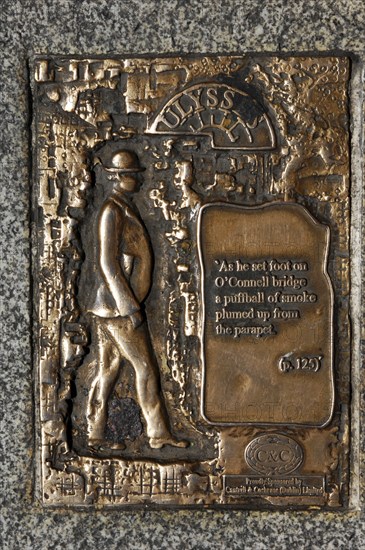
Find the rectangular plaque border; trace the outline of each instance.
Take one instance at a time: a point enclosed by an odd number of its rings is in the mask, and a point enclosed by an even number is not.
[[[103,509],[107,510],[111,508],[114,509],[122,508],[131,511],[141,509],[146,509],[146,505],[133,504],[133,505],[112,504],[110,505],[102,505]],[[47,502],[43,502],[47,507],[56,508],[63,507],[79,509],[87,509],[91,505],[85,504],[79,504],[67,505],[60,503],[55,503],[47,504]],[[227,508],[235,508],[256,509],[254,504],[242,506],[235,504],[231,506],[230,504],[224,504],[220,505],[206,505],[205,507],[220,510]],[[38,255],[36,251],[38,243],[36,236],[39,227],[38,222],[34,222],[37,218],[37,214],[34,215],[33,222],[38,227],[32,232],[33,238],[33,252],[35,251],[34,257],[37,258],[33,262],[33,266],[36,266],[38,259]],[[37,374],[35,381],[36,389],[35,393],[36,409],[36,415],[39,416],[40,423],[40,403],[39,392],[40,385]],[[202,509],[201,505],[168,505],[165,506],[172,509]],[[165,508],[164,504],[159,504],[149,503],[147,508],[156,510]],[[39,353],[36,343],[34,349],[36,368],[40,370],[38,361]],[[264,505],[261,508],[274,510],[278,508],[276,504]],[[37,304],[36,295],[37,291],[35,284],[34,305],[34,311],[37,312]],[[120,59],[121,57],[128,58],[132,57],[130,54],[123,56],[109,56],[107,57]],[[36,195],[35,191],[37,183],[33,183],[33,195]],[[274,55],[270,53],[261,53],[263,57]],[[238,423],[227,423],[226,426],[234,426]],[[295,505],[296,509],[301,509],[301,505]],[[37,316],[34,314],[35,322],[37,326]],[[41,459],[42,464],[41,469],[43,469],[45,465]],[[36,280],[37,273],[35,273],[33,280]],[[38,171],[35,166],[34,174]],[[44,479],[44,472],[40,476]],[[321,52],[323,58],[326,54]],[[134,57],[146,57],[142,55]],[[100,56],[102,60],[106,56]],[[36,164],[36,160],[34,157],[34,164]],[[33,205],[37,203],[32,200]],[[343,512],[339,508],[338,512]],[[159,57],[165,57],[163,54]],[[82,59],[82,56],[76,56]],[[61,56],[65,58],[69,56]],[[97,56],[92,57],[97,59]],[[307,509],[307,506],[302,507]],[[37,429],[37,434],[39,433]]]

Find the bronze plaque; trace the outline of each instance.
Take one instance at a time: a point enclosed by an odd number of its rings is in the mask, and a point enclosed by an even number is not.
[[[327,272],[327,261],[330,232],[328,226],[318,223],[303,206],[292,203],[270,203],[257,207],[247,207],[222,203],[204,205],[200,211],[200,249],[203,287],[202,294],[204,312],[202,341],[204,378],[202,403],[205,418],[213,424],[232,424],[243,423],[324,426],[331,420],[334,402],[332,352],[332,318],[333,310],[332,285]]]
[[[35,311],[35,359],[39,461],[39,497],[45,505],[85,507],[232,507],[254,509],[283,507],[344,509],[348,505],[350,365],[349,298],[349,105],[350,60],[344,56],[191,56],[177,57],[37,57],[33,62],[34,144],[33,223]]]

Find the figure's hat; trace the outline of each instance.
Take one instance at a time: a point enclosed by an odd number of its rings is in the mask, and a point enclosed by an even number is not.
[[[123,149],[115,152],[111,158],[110,162],[103,164],[105,169],[110,172],[140,172],[146,170],[140,165],[138,157],[134,152]]]

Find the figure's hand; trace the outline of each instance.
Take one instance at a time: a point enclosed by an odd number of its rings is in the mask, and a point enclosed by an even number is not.
[[[134,328],[136,328],[141,325],[143,321],[143,317],[141,311],[138,311],[136,312],[130,316],[130,319]]]

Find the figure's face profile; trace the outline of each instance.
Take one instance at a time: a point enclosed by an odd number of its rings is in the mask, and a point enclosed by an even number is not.
[[[139,160],[136,154],[130,150],[120,149],[114,153],[109,162],[103,163],[104,170],[108,173],[108,179],[113,182],[114,190],[122,192],[135,192],[139,190],[140,179],[137,177],[137,173],[141,173],[144,169],[140,164]]]
[[[113,174],[112,179],[114,183],[114,187],[117,191],[124,192],[136,192],[140,189],[141,182],[140,178],[134,173],[127,173],[120,172]]]

